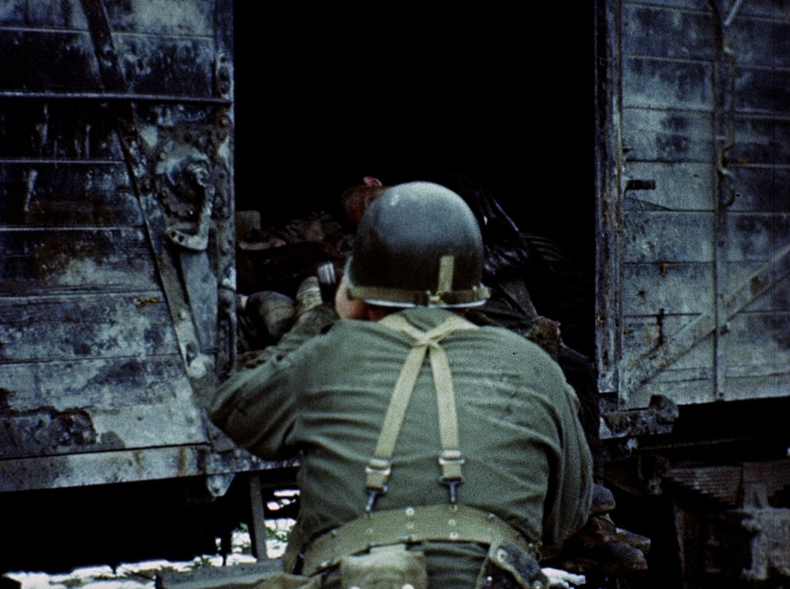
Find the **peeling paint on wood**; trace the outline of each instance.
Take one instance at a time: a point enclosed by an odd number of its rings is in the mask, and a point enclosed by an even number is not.
[[[604,218],[604,233],[611,257],[600,264],[604,274],[616,268],[609,282],[621,285],[616,303],[599,300],[599,309],[610,311],[599,319],[599,341],[608,343],[609,355],[599,358],[602,390],[617,391],[623,407],[647,408],[653,395],[663,395],[681,405],[750,398],[790,396],[790,357],[787,352],[789,290],[787,248],[790,241],[790,153],[789,149],[790,75],[787,70],[790,39],[790,6],[786,2],[744,3],[736,8],[731,2],[713,3],[700,0],[657,0],[649,2],[612,3],[623,24],[608,23],[619,36],[623,53],[620,70],[607,69],[621,100],[613,102],[612,133],[622,133],[622,160],[612,161],[619,171],[619,182],[603,203],[616,213]]]
[[[232,39],[232,4],[208,0],[84,0],[8,1],[0,5],[0,58],[8,67],[0,68],[0,262],[0,450],[0,480],[14,473],[16,490],[198,475],[206,466],[210,446],[203,409],[205,391],[232,354],[221,347],[235,345],[226,328],[235,305],[217,307],[232,293],[233,239],[232,152],[232,62],[222,40]],[[206,234],[199,262],[186,261],[176,244],[167,243],[165,229]],[[203,189],[199,191],[173,171],[201,164]],[[29,456],[49,457],[37,475],[13,465]],[[146,101],[136,105],[119,97],[143,94]],[[213,461],[249,467],[248,458]],[[188,325],[201,336],[184,343]],[[185,296],[188,281],[199,287]],[[203,204],[207,215],[194,214]],[[113,100],[101,100],[106,91]]]

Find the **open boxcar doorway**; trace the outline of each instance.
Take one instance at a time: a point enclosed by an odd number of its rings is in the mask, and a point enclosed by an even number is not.
[[[263,223],[279,223],[318,208],[338,213],[341,192],[367,175],[377,176],[385,183],[395,183],[449,170],[462,173],[487,187],[525,231],[549,238],[558,244],[573,267],[562,324],[565,337],[587,354],[593,354],[594,206],[593,7],[570,11],[544,7],[533,9],[528,18],[511,10],[406,10],[367,9],[356,14],[301,13],[297,8],[274,8],[261,20],[245,5],[237,2],[235,50],[236,143],[235,148],[237,210],[260,210]],[[556,30],[550,43],[533,32],[544,25]]]

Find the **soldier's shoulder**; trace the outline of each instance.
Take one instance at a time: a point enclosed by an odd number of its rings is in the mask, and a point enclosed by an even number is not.
[[[480,325],[476,331],[486,337],[493,339],[498,339],[511,345],[518,347],[523,347],[529,349],[536,347],[540,349],[535,343],[513,330],[507,327],[495,325]]]
[[[486,347],[496,349],[501,354],[506,353],[513,356],[514,361],[520,361],[527,360],[531,363],[542,365],[560,370],[556,362],[548,352],[539,344],[508,328],[496,326],[481,326],[476,331],[485,343]]]

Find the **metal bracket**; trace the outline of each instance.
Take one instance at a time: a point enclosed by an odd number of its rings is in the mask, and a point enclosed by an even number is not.
[[[206,488],[212,496],[216,498],[224,496],[227,492],[234,478],[235,474],[233,473],[224,473],[222,474],[211,474],[206,477]]]
[[[186,166],[186,175],[193,184],[197,186],[202,195],[200,213],[196,225],[194,233],[174,227],[168,227],[166,234],[169,240],[177,246],[193,251],[205,251],[208,245],[208,239],[214,202],[215,191],[210,179],[210,173],[204,163],[192,162]]]

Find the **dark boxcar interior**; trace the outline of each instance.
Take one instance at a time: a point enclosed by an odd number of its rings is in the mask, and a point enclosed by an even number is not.
[[[273,8],[263,21],[250,18],[248,6],[237,2],[235,50],[236,86],[236,209],[260,209],[264,223],[276,223],[315,208],[339,208],[341,191],[371,174],[386,183],[428,178],[440,171],[462,172],[490,190],[524,231],[552,239],[574,265],[575,280],[566,285],[563,333],[588,354],[593,354],[592,302],[594,241],[593,4],[586,8],[531,7],[528,17],[509,9],[479,11],[471,8],[363,11],[359,14],[301,14],[297,8]],[[536,34],[541,27],[549,27],[550,36]]]

